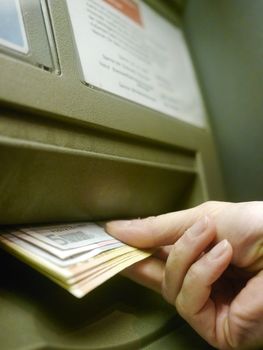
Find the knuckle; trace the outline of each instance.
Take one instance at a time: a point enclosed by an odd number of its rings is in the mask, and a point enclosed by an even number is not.
[[[198,207],[200,212],[199,216],[201,217],[207,215],[215,216],[222,210],[225,205],[225,202],[222,202],[210,200],[199,205],[199,207]]]
[[[174,301],[170,300],[171,299],[169,295],[169,288],[168,290],[167,285],[165,279],[164,279],[162,283],[161,293],[163,298],[168,302],[168,303],[173,304],[173,302]]]
[[[199,209],[200,207],[202,210],[206,212],[207,210],[208,209],[214,207],[216,205],[217,205],[218,202],[217,201],[209,200],[207,201],[206,201],[199,205]]]
[[[154,246],[158,245],[156,241],[158,236],[159,236],[159,229],[158,225],[157,218],[156,216],[152,216],[142,219],[141,224],[142,222],[142,230],[146,236],[147,235],[149,238],[151,243],[150,246]]]
[[[152,216],[142,219],[142,223],[148,228],[150,229],[154,227],[156,222],[156,216]]]
[[[185,255],[185,248],[183,243],[182,245],[182,240],[180,239],[175,243],[173,245],[171,251],[169,255],[169,259],[171,260],[172,259],[173,261],[178,259]]]
[[[174,270],[177,269],[177,271],[182,271],[185,264],[186,257],[189,250],[190,249],[187,250],[183,244],[179,244],[179,242],[176,242],[173,246],[169,254],[168,258],[166,262],[166,270],[168,274],[173,275],[174,275]]]
[[[145,218],[141,221],[143,225],[143,230],[149,233],[154,234],[155,234],[158,229],[157,224],[157,220],[156,216],[152,216]]]
[[[193,264],[189,269],[186,275],[184,282],[184,284],[186,288],[191,287],[198,281],[200,280],[200,269],[198,265],[197,264]]]
[[[178,313],[183,317],[186,315],[186,311],[185,302],[184,304],[182,296],[183,295],[179,294],[175,301],[174,305]]]

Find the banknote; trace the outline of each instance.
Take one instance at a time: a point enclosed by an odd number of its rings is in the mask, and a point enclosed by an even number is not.
[[[15,229],[5,229],[0,235],[0,245],[5,249],[22,261],[30,265],[50,279],[68,291],[76,297],[80,298],[113,276],[127,267],[151,255],[152,251],[144,251],[127,245],[119,241],[112,237],[106,232],[101,224],[87,222],[89,223],[80,223],[25,227],[18,227]]]
[[[82,253],[86,252],[91,251],[100,247],[105,247],[105,250],[110,249],[115,246],[119,246],[123,245],[123,243],[112,238],[113,239],[104,240],[89,244],[87,243],[86,245],[74,248],[70,248],[66,249],[66,250],[60,247],[55,247],[47,242],[49,241],[40,240],[34,236],[34,232],[30,235],[22,231],[12,231],[12,235],[16,237],[20,240],[25,241],[42,249],[61,259],[68,259],[69,257],[73,257]]]
[[[67,287],[68,291],[75,296],[79,298],[81,298],[94,289],[115,275],[121,271],[137,262],[138,262],[150,256],[150,252],[141,252],[140,254],[123,262],[123,263],[117,265],[112,268],[106,269],[102,272],[91,277],[85,280],[78,284],[72,285]]]
[[[56,247],[62,250],[69,250],[77,248],[104,241],[115,241],[115,239],[105,232],[102,227],[95,223],[72,223],[74,224],[45,226],[27,227],[20,228],[19,230],[45,243],[50,246]]]
[[[53,263],[58,266],[65,267],[70,266],[84,262],[95,256],[100,254],[103,252],[111,250],[124,245],[120,242],[115,242],[111,244],[94,246],[94,249],[90,249],[86,252],[80,253],[70,257],[66,259],[61,259],[55,255],[40,247],[34,244],[30,244],[30,243],[22,239],[20,239],[18,235],[14,235],[11,233],[6,233],[2,234],[2,238],[3,237],[19,246],[25,250],[29,251],[35,255],[37,260],[37,257],[41,257]]]
[[[7,234],[0,235],[0,244],[4,245],[5,248],[26,262],[29,262],[31,265],[36,266],[43,271],[55,276],[55,277],[64,281],[68,280],[68,279],[83,273],[89,269],[93,269],[96,267],[108,262],[117,257],[119,257],[134,251],[137,251],[137,249],[129,246],[124,246],[106,251],[99,254],[86,260],[81,263],[76,263],[65,266],[58,265],[56,260],[51,258],[47,253],[42,252],[34,246],[30,247],[24,244],[20,244],[17,238]]]

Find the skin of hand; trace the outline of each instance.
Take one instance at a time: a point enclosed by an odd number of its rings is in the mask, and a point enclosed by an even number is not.
[[[124,274],[135,281],[162,294],[167,301],[176,307],[178,312],[205,340],[213,346],[220,349],[240,349],[263,344],[263,202],[232,203],[209,201],[194,208],[144,219],[113,221],[107,224],[106,229],[111,235],[128,244],[140,248],[157,248],[155,255],[126,269]]]

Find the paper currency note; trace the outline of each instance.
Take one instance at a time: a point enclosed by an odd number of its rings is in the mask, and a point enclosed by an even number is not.
[[[48,245],[56,247],[62,250],[68,250],[85,246],[95,243],[106,241],[111,241],[116,240],[105,232],[103,228],[97,224],[93,223],[71,223],[73,224],[56,225],[48,226],[26,227],[20,228],[19,230],[47,244]]]
[[[149,256],[151,252],[142,251],[136,248],[127,245],[117,240],[109,235],[104,231],[103,227],[95,223],[76,223],[69,224],[35,227],[23,227],[3,232],[0,236],[0,245],[24,262],[30,265],[56,283],[67,290],[75,296],[80,298],[99,285],[126,267]]]

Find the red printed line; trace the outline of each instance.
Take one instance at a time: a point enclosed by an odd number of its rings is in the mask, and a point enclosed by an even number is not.
[[[125,15],[138,24],[142,26],[143,25],[140,10],[138,4],[133,0],[103,0],[107,3],[113,7],[118,10]]]

